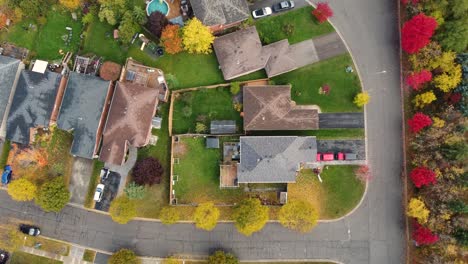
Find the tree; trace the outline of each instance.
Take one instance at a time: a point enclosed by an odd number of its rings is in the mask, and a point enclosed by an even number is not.
[[[413,238],[415,241],[417,246],[424,245],[430,245],[435,243],[440,239],[437,235],[432,233],[432,231],[428,228],[423,227],[423,226],[418,223],[414,223]]]
[[[101,22],[102,21],[107,21],[108,24],[112,25],[116,25],[118,21],[127,10],[126,4],[126,0],[97,0],[100,4],[100,10],[98,16]]]
[[[119,29],[119,37],[122,42],[122,43],[126,44],[130,43],[135,33],[139,31],[140,28],[138,24],[132,14],[133,13],[129,11],[125,13],[121,22],[118,29]]]
[[[424,202],[419,198],[411,198],[408,207],[407,214],[408,216],[416,218],[417,221],[421,224],[423,224],[427,222],[429,215],[430,212],[427,208]]]
[[[110,61],[107,61],[103,63],[99,70],[99,74],[101,78],[107,81],[115,81],[119,79],[121,72],[121,65],[118,64]]]
[[[232,82],[230,85],[230,91],[232,95],[237,95],[240,91],[240,83],[238,82]]]
[[[437,22],[433,17],[429,17],[422,13],[420,13],[404,23],[402,30],[402,49],[406,52],[410,54],[416,53],[422,48],[429,44],[431,38],[437,26]]]
[[[269,208],[261,205],[260,200],[254,198],[250,198],[241,201],[234,209],[232,217],[235,222],[235,225],[239,232],[247,236],[249,236],[253,233],[258,231],[262,229],[268,220],[269,215]]]
[[[239,262],[237,258],[233,255],[231,253],[227,253],[223,251],[219,250],[213,253],[215,254],[210,255],[208,259],[208,264],[238,264]]]
[[[466,229],[461,228],[457,228],[453,234],[454,238],[456,239],[459,244],[465,247],[468,246],[468,230]]]
[[[370,95],[366,92],[363,92],[359,93],[355,96],[354,101],[353,101],[356,106],[361,107],[362,107],[367,104],[370,100]]]
[[[112,25],[116,25],[117,23],[117,17],[114,11],[111,9],[105,6],[101,6],[98,16],[101,22],[106,21],[107,21],[108,24]]]
[[[4,250],[9,251],[11,252],[16,251],[23,246],[24,240],[24,234],[21,233],[16,226],[12,226],[6,225],[5,227],[4,223],[0,235],[0,247]]]
[[[80,6],[81,2],[80,0],[59,0],[59,3],[65,7],[71,10],[75,10],[76,9]]]
[[[146,190],[144,186],[138,185],[134,182],[131,182],[124,190],[125,193],[127,197],[131,200],[139,199],[143,199],[144,198],[146,194]]]
[[[125,224],[127,223],[134,218],[137,214],[136,205],[134,201],[129,199],[127,196],[120,196],[118,197],[112,201],[109,209],[109,213],[113,221],[114,221],[120,224]]]
[[[326,20],[333,16],[333,12],[328,3],[323,2],[319,2],[317,5],[316,9],[312,11],[313,16],[321,23],[328,21]]]
[[[132,250],[128,249],[120,249],[120,250],[116,252],[109,258],[108,263],[111,264],[139,264],[142,262],[141,261]]]
[[[196,227],[202,229],[210,231],[210,230],[214,229],[216,225],[220,215],[220,212],[218,208],[216,208],[213,202],[208,202],[200,204],[199,204],[196,209],[194,215],[194,219]]]
[[[20,178],[11,182],[8,186],[7,193],[11,196],[13,200],[20,201],[30,201],[35,198],[37,189],[36,185],[34,184],[30,181],[24,178]]]
[[[82,17],[82,23],[85,25],[87,25],[93,22],[94,20],[94,18],[95,14],[94,14],[90,12],[88,13]]]
[[[430,82],[432,79],[432,74],[430,71],[426,70],[422,70],[422,71],[411,73],[406,79],[406,84],[412,88],[413,90],[417,91],[421,89],[425,83]]]
[[[418,133],[423,129],[431,125],[432,123],[432,121],[430,117],[420,112],[419,112],[415,114],[414,114],[412,118],[408,120],[408,124],[412,133]]]
[[[437,128],[441,128],[445,126],[445,121],[442,119],[437,117],[433,117],[432,119],[433,123],[432,126]]]
[[[372,175],[370,169],[368,165],[361,165],[355,170],[355,174],[357,178],[363,182],[366,182],[372,179]]]
[[[468,46],[468,38],[466,37],[468,34],[468,20],[466,16],[460,19],[449,21],[443,24],[442,28],[438,31],[437,35],[437,39],[444,49],[448,50],[452,50],[458,53],[461,53],[467,50]]]
[[[4,28],[6,25],[7,19],[7,15],[3,13],[0,13],[0,29]]]
[[[160,219],[162,223],[166,225],[170,225],[175,223],[180,219],[180,215],[178,210],[177,209],[177,208],[170,206],[162,208],[162,209],[160,213]]]
[[[202,24],[197,18],[193,18],[186,23],[182,30],[183,34],[183,45],[185,50],[189,53],[203,54],[207,54],[211,53],[211,45],[214,41],[214,37],[210,29]]]
[[[151,13],[148,19],[147,27],[150,32],[155,36],[159,38],[160,38],[163,30],[169,23],[165,15],[158,11]]]
[[[142,185],[149,184],[147,185],[160,184],[161,180],[164,170],[162,166],[158,160],[152,157],[148,157],[137,162],[134,167],[132,171],[132,178],[138,185]]]
[[[278,218],[281,224],[286,227],[300,232],[307,232],[311,230],[316,224],[318,219],[318,213],[316,209],[309,202],[292,200],[293,201],[288,201],[288,203],[281,208],[279,214]]]
[[[162,44],[164,47],[166,52],[170,54],[176,54],[182,51],[182,39],[180,35],[180,29],[178,25],[167,25],[163,30],[161,36],[161,40]]]
[[[457,64],[453,70],[453,71],[448,72],[435,76],[433,82],[436,87],[440,90],[444,92],[448,92],[455,88],[462,80],[462,70],[461,65]]]
[[[422,108],[428,105],[437,99],[433,91],[429,91],[424,93],[416,95],[413,101],[413,104],[414,102],[416,108]]]
[[[35,203],[39,205],[43,209],[48,212],[51,211],[58,212],[69,202],[70,198],[70,194],[66,185],[63,177],[57,177],[42,185],[37,194],[35,201]]]
[[[428,185],[432,184],[435,184],[437,180],[436,177],[436,173],[429,169],[425,167],[420,166],[412,170],[410,174],[410,177],[413,183],[417,188],[422,188],[420,187]]]
[[[139,6],[134,6],[132,13],[134,20],[134,21],[140,25],[143,25],[147,23],[147,18],[146,11],[142,8]]]

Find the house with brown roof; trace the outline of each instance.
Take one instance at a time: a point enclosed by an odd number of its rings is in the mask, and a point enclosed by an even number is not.
[[[269,85],[264,86],[244,86],[243,91],[243,99],[244,131],[272,130],[314,130],[319,128],[319,117],[317,107],[310,105],[297,105],[291,98],[291,85],[279,85],[275,86]]]
[[[195,16],[197,18],[205,25],[209,27],[214,32],[220,31],[238,25],[243,21],[249,18],[250,14],[249,8],[246,0],[191,0],[190,3]]]

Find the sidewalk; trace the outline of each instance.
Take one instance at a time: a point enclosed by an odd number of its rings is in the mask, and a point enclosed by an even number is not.
[[[82,260],[84,252],[85,249],[81,247],[77,247],[72,245],[70,249],[70,254],[67,256],[58,255],[56,254],[41,250],[30,247],[22,246],[21,251],[31,254],[44,257],[61,261],[65,264],[92,264],[92,262],[87,262]]]

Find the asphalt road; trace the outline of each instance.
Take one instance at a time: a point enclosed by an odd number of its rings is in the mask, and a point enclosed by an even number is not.
[[[329,259],[351,264],[388,264],[403,263],[404,251],[403,219],[400,175],[402,166],[401,133],[401,120],[399,86],[398,44],[396,14],[396,0],[328,0],[336,16],[331,20],[343,36],[351,51],[361,75],[365,90],[371,94],[371,100],[366,109],[366,117],[368,136],[368,155],[374,176],[363,204],[350,216],[340,221],[329,223],[321,223],[309,234],[299,234],[287,230],[276,224],[268,224],[262,231],[247,238],[238,233],[232,224],[219,224],[213,232],[202,231],[189,224],[180,224],[166,227],[156,222],[133,221],[126,225],[120,225],[112,222],[108,216],[85,211],[77,208],[67,207],[59,214],[45,213],[31,203],[21,203],[13,202],[4,191],[0,191],[0,215],[32,221],[41,226],[44,235],[111,252],[122,247],[134,248],[138,254],[146,256],[165,256],[176,253],[200,255],[205,255],[217,247],[232,251],[243,260],[268,259]]]

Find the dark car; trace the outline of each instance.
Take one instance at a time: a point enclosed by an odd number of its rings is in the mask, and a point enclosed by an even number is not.
[[[9,258],[9,253],[5,251],[0,249],[0,264],[6,264]]]
[[[275,4],[272,7],[273,12],[279,12],[291,9],[295,6],[293,1],[282,1],[282,2]]]
[[[8,184],[11,180],[12,174],[12,169],[10,165],[6,165],[2,174],[2,178],[1,180],[3,185],[4,185]]]
[[[32,236],[38,236],[40,233],[40,231],[39,227],[34,226],[25,224],[21,224],[19,228],[22,233]]]

